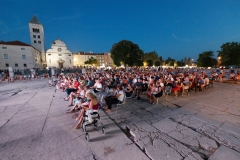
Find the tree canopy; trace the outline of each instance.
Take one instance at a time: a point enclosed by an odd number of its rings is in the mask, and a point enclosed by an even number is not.
[[[84,64],[91,64],[89,65],[97,64],[97,59],[96,59],[92,57],[91,57],[86,61],[85,60]]]
[[[126,65],[127,64],[130,66],[141,66],[143,65],[143,61],[144,53],[139,47],[138,45],[133,43],[133,42],[127,40],[123,40],[119,42],[114,44],[113,45],[110,51],[111,53],[111,58],[112,58],[114,63],[116,66],[120,66],[122,64]]]
[[[151,67],[149,66],[153,66],[153,62],[152,59],[148,59],[146,60],[147,66]]]
[[[228,42],[224,44],[220,47],[222,49],[219,51],[218,52],[219,61],[220,65],[235,65],[240,66],[240,43],[236,42]]]
[[[214,57],[213,59],[214,53],[213,55],[213,51],[204,51],[206,52],[202,52],[201,55],[200,53],[197,61],[197,65],[201,67],[211,67],[215,65],[217,61]]]
[[[167,57],[169,58],[165,60],[165,64],[168,66],[174,66],[174,64],[175,60],[169,57]]]
[[[154,65],[156,61],[157,63],[156,67],[157,66],[160,66],[161,65],[163,61],[162,56],[159,56],[157,52],[153,51],[152,52],[148,52],[144,54],[144,60],[146,63],[148,59],[151,59],[153,62]],[[160,61],[160,65],[159,63]]]

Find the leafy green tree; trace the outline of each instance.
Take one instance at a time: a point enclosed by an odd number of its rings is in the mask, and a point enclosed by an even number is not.
[[[96,59],[92,57],[91,57],[86,61],[85,60],[84,64],[91,64],[89,65],[97,64],[97,59]]]
[[[153,61],[157,60],[159,58],[157,52],[153,51],[154,52],[148,52],[144,54],[144,61],[145,61],[149,59],[151,59]]]
[[[164,61],[162,57],[163,56],[159,56],[159,60],[161,64],[162,66]]]
[[[181,60],[181,65],[178,66],[185,66],[186,64],[184,61],[184,59]]]
[[[174,67],[178,67],[178,64],[176,60],[174,63]]]
[[[169,58],[165,60],[165,64],[168,66],[174,66],[174,64],[175,60],[169,57],[167,57]]]
[[[219,61],[221,65],[235,65],[240,66],[240,43],[236,42],[228,42],[224,44],[220,47],[221,49],[222,50],[216,52],[218,52]]]
[[[120,66],[122,62],[125,66],[127,64],[130,66],[138,66],[143,64],[143,62],[144,52],[140,49],[138,45],[133,43],[133,42],[127,40],[123,40],[119,42],[114,44],[113,45],[110,51],[111,53],[111,58],[113,59],[114,63],[116,66]]]
[[[148,59],[146,60],[147,66],[153,66],[153,60],[152,59]]]
[[[216,59],[212,57],[214,56],[213,51],[204,51],[206,52],[202,52],[201,55],[200,53],[197,61],[197,65],[201,67],[211,67],[215,65],[216,63]]]
[[[155,67],[156,66],[160,66],[161,64],[162,63],[158,60],[154,62]]]
[[[187,65],[190,66],[192,65],[192,58],[189,57],[187,60]]]
[[[143,62],[141,59],[137,61],[133,64],[136,66],[143,66]]]
[[[157,61],[161,62],[159,63],[161,64],[157,66],[159,66],[162,65],[163,61],[164,61],[161,55],[160,57],[157,52],[153,51],[152,52],[148,52],[144,54],[144,61],[149,60],[147,59],[151,59],[155,65],[156,60]]]

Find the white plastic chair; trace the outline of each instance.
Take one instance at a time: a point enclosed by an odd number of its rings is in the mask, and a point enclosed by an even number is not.
[[[124,94],[123,102],[121,103],[116,104],[117,108],[116,106],[116,110],[115,114],[117,114],[117,113],[119,106],[121,106],[125,104],[126,102],[126,95]]]

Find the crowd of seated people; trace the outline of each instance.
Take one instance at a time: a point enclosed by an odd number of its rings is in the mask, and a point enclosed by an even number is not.
[[[86,112],[92,108],[97,109],[100,105],[100,99],[104,101],[106,105],[103,107],[107,112],[111,112],[113,104],[119,104],[123,103],[125,97],[128,98],[132,98],[141,99],[145,94],[150,104],[156,104],[156,101],[166,93],[176,96],[182,95],[186,92],[189,93],[192,89],[200,91],[203,91],[205,87],[209,85],[211,78],[210,80],[203,70],[191,69],[182,69],[160,68],[158,69],[147,70],[141,69],[135,69],[127,70],[121,69],[103,70],[99,72],[94,72],[94,70],[89,70],[84,73],[74,73],[66,75],[61,74],[54,77],[52,82],[57,88],[66,93],[66,98],[64,98],[65,101],[69,101],[69,106],[70,108],[67,113],[71,113],[77,111],[81,111],[77,119],[78,123],[75,128],[75,130],[79,128],[82,121],[83,111]],[[98,105],[96,104],[96,100],[98,101]]]

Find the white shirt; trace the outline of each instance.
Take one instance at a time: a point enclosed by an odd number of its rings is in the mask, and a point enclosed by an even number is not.
[[[122,90],[117,93],[120,94],[120,96],[118,98],[119,101],[123,102],[124,96],[124,92]]]
[[[96,86],[96,90],[101,91],[102,88],[102,84],[100,83],[97,84],[96,82],[94,86]]]
[[[116,96],[117,92],[117,90],[110,89],[108,95],[109,96]]]

